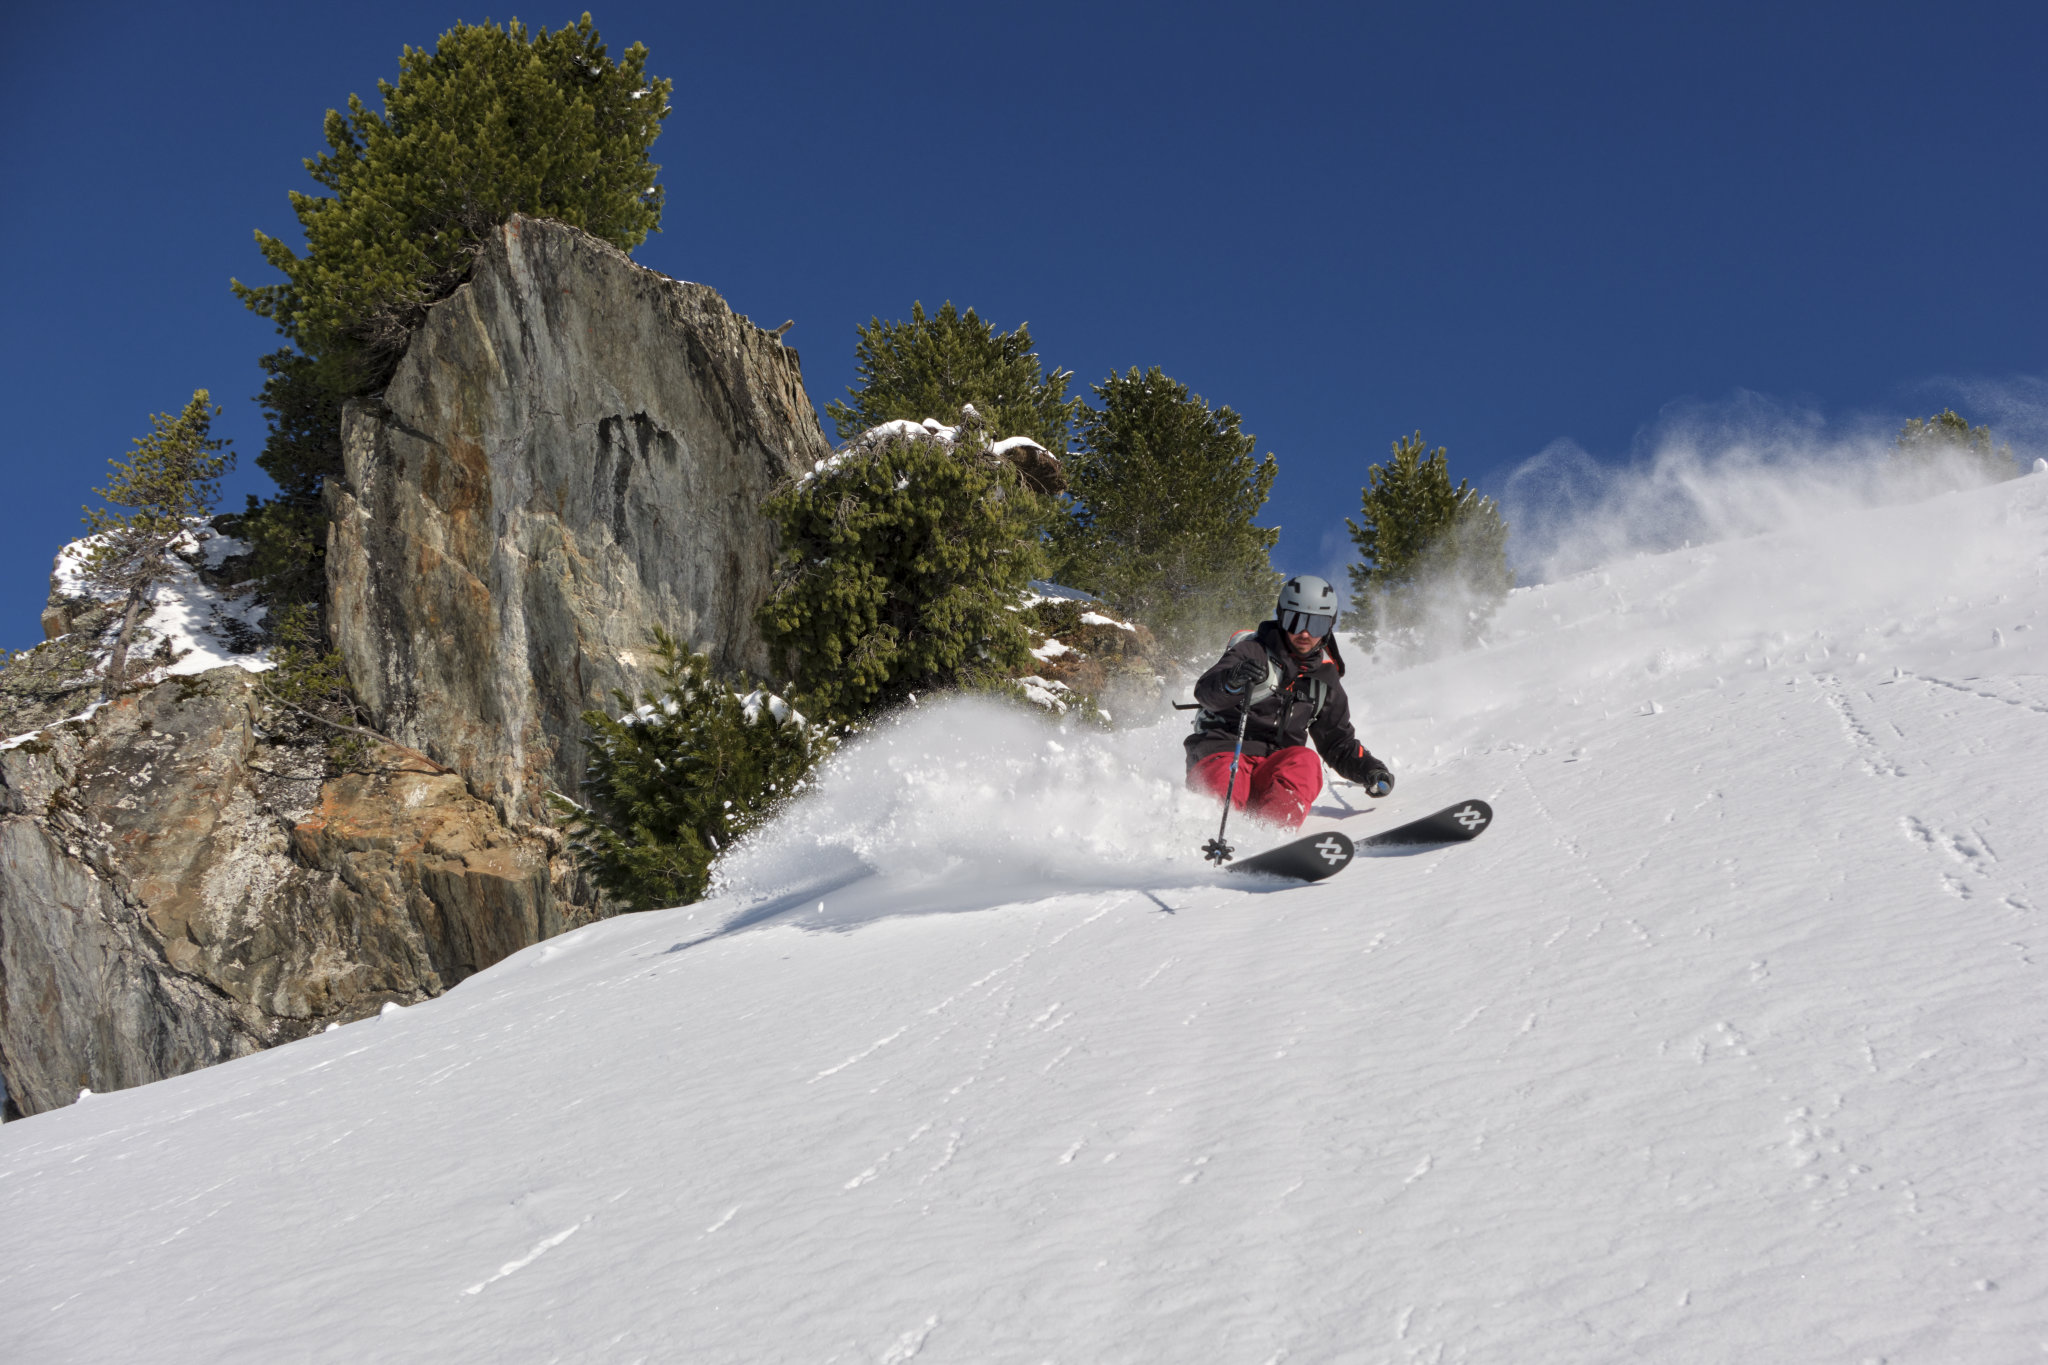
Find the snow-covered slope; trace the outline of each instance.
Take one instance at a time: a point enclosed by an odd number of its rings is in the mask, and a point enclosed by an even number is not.
[[[1472,846],[1361,861],[1328,884],[1273,893],[1223,884],[1194,860],[1213,814],[1178,790],[1178,726],[1111,736],[965,706],[923,711],[851,756],[765,848],[737,861],[725,900],[608,922],[528,950],[431,1003],[186,1077],[84,1103],[0,1129],[0,1342],[19,1360],[1358,1361],[2019,1361],[2048,1351],[2048,817],[2047,477],[1631,562],[1514,595],[1489,650],[1398,673],[1352,676],[1367,739],[1401,774],[1395,797],[1363,811],[1327,794],[1315,822],[1360,832],[1476,794],[1499,818]]]

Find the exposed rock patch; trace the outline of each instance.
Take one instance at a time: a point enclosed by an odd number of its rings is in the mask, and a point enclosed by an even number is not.
[[[376,1011],[384,1002],[414,1003],[589,914],[567,899],[570,876],[543,840],[511,831],[460,782],[394,747],[379,749],[366,772],[327,777],[323,747],[271,733],[252,675],[232,667],[164,681],[0,751],[0,1066],[12,1105],[28,1114],[71,1102],[80,1089],[110,1090],[192,1070]]]

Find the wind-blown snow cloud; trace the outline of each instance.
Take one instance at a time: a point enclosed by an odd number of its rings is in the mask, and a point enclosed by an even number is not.
[[[2048,377],[2018,376],[2000,380],[1970,379],[1944,381],[1939,387],[1953,391],[1967,409],[1992,426],[2001,441],[2010,439],[2016,451],[2023,452],[2022,465],[2030,464],[2032,459],[2048,452]]]
[[[1866,418],[1831,424],[1811,410],[1745,392],[1722,404],[1673,406],[1647,439],[1650,456],[1626,467],[1603,466],[1570,440],[1560,440],[1518,467],[1508,479],[1501,502],[1511,529],[1509,555],[1522,583],[1552,581],[1628,556],[1789,530],[1844,512],[1929,496],[1952,485],[1940,475],[1913,480],[1887,467],[1900,422],[1893,418]],[[2048,431],[2048,383],[2028,382],[1970,387],[1966,398],[1973,411],[1989,414],[1998,443],[2011,442],[2023,470]]]

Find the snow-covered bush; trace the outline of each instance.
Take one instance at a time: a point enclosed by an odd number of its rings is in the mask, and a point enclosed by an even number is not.
[[[1167,660],[1149,630],[1132,622],[1116,619],[1096,609],[1105,605],[1090,595],[1036,580],[1015,609],[1032,637],[1033,673],[1014,680],[1026,700],[1058,715],[1070,714],[1107,725],[1119,716],[1151,717],[1160,698]]]
[[[590,760],[584,784],[587,805],[555,796],[574,850],[609,899],[633,911],[691,903],[704,895],[713,859],[761,823],[803,785],[810,770],[833,747],[834,735],[761,688],[739,692],[712,675],[708,656],[689,653],[674,638],[657,629],[653,645],[661,661],[658,688],[638,698],[618,693],[619,716],[592,709],[583,718],[590,731]]]
[[[2010,445],[1997,446],[1988,425],[1971,426],[1967,419],[1947,408],[1929,419],[1908,419],[1897,436],[1887,471],[1896,479],[1922,484],[1927,494],[2011,479],[2021,475]]]

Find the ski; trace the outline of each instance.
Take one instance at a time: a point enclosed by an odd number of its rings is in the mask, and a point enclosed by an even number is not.
[[[1430,815],[1358,840],[1358,846],[1402,846],[1443,844],[1468,841],[1476,837],[1490,825],[1494,814],[1489,804],[1483,800],[1471,799],[1446,808]]]
[[[1340,871],[1352,860],[1354,849],[1352,841],[1344,834],[1335,831],[1305,837],[1229,864],[1227,870],[1307,882],[1320,880]]]

